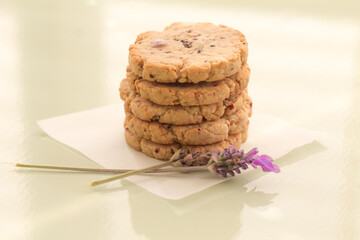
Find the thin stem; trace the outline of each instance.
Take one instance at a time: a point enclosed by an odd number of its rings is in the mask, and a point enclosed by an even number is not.
[[[150,167],[137,170],[134,170],[120,175],[109,178],[103,179],[104,180],[95,181],[90,184],[90,187],[96,186],[116,180],[126,177],[136,174],[143,173],[155,170],[156,169],[171,165],[172,164],[175,162],[173,160],[169,160],[169,161],[164,163],[153,166]]]
[[[65,171],[77,171],[81,172],[98,173],[124,173],[132,171],[134,171],[134,169],[105,169],[87,168],[65,167],[54,166],[40,165],[33,165],[17,163],[14,165],[17,167],[27,168],[44,169],[60,170]],[[148,171],[147,173],[156,173],[177,172],[189,172],[202,171],[207,170],[207,168],[202,166],[198,166],[200,167],[182,167],[166,168],[156,169],[152,171]],[[14,164],[12,163],[8,163],[12,165]]]
[[[71,171],[89,172],[104,173],[124,173],[132,170],[128,169],[105,169],[87,168],[67,167],[54,166],[42,165],[34,165],[17,163],[15,165],[16,167],[27,168],[46,169],[58,170]]]

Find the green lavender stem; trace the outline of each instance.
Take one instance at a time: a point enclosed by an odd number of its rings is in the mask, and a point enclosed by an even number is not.
[[[105,179],[97,181],[91,183],[90,186],[91,187],[102,184],[106,183],[126,177],[136,174],[143,173],[156,170],[157,169],[174,164],[175,162],[179,160],[181,152],[181,149],[180,149],[176,151],[170,159],[170,160],[164,163],[149,167],[137,170],[130,171],[120,175]]]
[[[89,172],[90,173],[125,173],[130,172],[135,170],[133,169],[104,169],[88,168],[66,167],[53,166],[41,165],[35,165],[16,163],[15,166],[18,167],[25,168],[46,169],[54,170],[69,171]],[[151,171],[147,171],[147,173],[157,173],[178,172],[192,172],[209,170],[205,167],[201,166],[196,166],[198,167],[181,167],[165,168],[155,169]]]
[[[156,169],[171,165],[172,163],[173,165],[174,161],[170,161],[157,165],[153,166],[137,170],[130,171],[117,176],[112,177],[97,181],[91,183],[90,186],[91,187],[99,185],[110,182],[116,180],[124,178],[135,174],[143,173],[156,170]]]

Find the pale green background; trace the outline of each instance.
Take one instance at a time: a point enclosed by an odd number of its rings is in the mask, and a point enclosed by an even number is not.
[[[126,181],[86,191],[83,186],[105,176],[97,174],[54,173],[43,171],[16,170],[10,165],[0,164],[0,239],[225,239],[307,239],[360,239],[359,226],[360,206],[359,153],[360,133],[360,1],[182,1],[60,1],[0,1],[0,161],[90,167],[98,167],[93,162],[77,152],[51,139],[38,128],[36,120],[120,102],[117,91],[120,80],[124,77],[127,63],[128,46],[141,31],[159,29],[174,21],[207,21],[225,24],[243,31],[249,42],[249,62],[252,72],[249,91],[254,101],[254,110],[270,114],[298,126],[323,133],[317,142],[300,148],[277,160],[282,169],[282,174],[262,174],[257,171],[226,182],[179,201],[170,201],[157,197]]]

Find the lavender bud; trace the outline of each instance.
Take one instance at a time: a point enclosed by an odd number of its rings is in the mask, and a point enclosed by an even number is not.
[[[184,151],[180,149],[176,151],[170,159],[170,161],[176,160],[180,158],[181,152],[182,151]]]
[[[258,152],[257,148],[254,148],[252,149],[247,153],[244,155],[244,159],[248,161],[250,161],[254,158],[252,157],[256,157],[256,155]]]
[[[209,171],[212,173],[217,174],[217,170],[214,164],[210,164],[212,165],[208,166]]]
[[[219,156],[214,154],[213,154],[210,159],[211,162],[218,163],[219,161]]]
[[[227,173],[222,171],[222,172],[219,173],[222,175],[222,177],[226,178],[227,177]]]
[[[192,154],[188,154],[188,156],[187,154],[183,160],[184,163],[189,166],[192,165],[192,164],[194,160]]]

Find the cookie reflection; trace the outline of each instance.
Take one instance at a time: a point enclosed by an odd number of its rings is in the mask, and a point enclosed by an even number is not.
[[[129,203],[131,210],[131,220],[135,231],[139,234],[144,235],[150,239],[163,239],[166,235],[168,239],[231,239],[234,235],[240,231],[242,225],[241,218],[241,213],[244,207],[248,206],[252,208],[270,205],[278,193],[269,194],[254,189],[250,190],[245,187],[242,187],[238,180],[224,182],[206,190],[207,194],[202,193],[194,195],[178,201],[166,200],[149,193],[134,185],[129,186]]]

